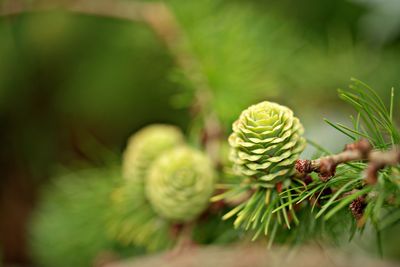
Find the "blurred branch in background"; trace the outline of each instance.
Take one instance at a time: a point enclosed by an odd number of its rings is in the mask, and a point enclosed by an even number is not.
[[[210,267],[243,267],[247,266],[258,267],[277,267],[282,266],[291,267],[298,266],[317,267],[321,266],[328,267],[394,267],[395,263],[366,259],[358,256],[342,253],[324,248],[313,246],[305,246],[296,248],[282,247],[275,247],[270,250],[266,251],[265,246],[258,244],[246,245],[227,246],[223,247],[219,246],[198,247],[190,250],[171,259],[164,253],[156,255],[145,256],[130,260],[103,265],[103,267],[151,267],[155,266],[164,267],[188,267],[186,266],[197,267],[207,266]]]
[[[7,0],[1,5],[0,16],[12,16],[28,12],[36,12],[53,10],[58,9],[84,14],[116,18],[129,20],[135,22],[142,22],[148,24],[166,46],[185,76],[192,84],[195,89],[195,102],[193,105],[194,116],[198,114],[204,119],[204,134],[206,138],[205,144],[207,149],[211,156],[219,152],[217,143],[211,140],[219,137],[221,129],[217,117],[211,110],[210,103],[212,93],[207,82],[207,79],[200,70],[199,64],[196,58],[191,52],[188,42],[183,30],[168,7],[163,2],[143,3],[145,2],[104,0],[98,1],[85,0],[71,1],[35,1],[29,2],[18,0]]]
[[[182,29],[169,8],[162,2],[143,3],[132,1],[114,1],[110,0],[90,1],[61,1],[32,1],[28,2],[19,0],[6,1],[0,6],[0,16],[14,16],[22,13],[47,11],[60,9],[71,12],[129,20],[135,22],[143,22],[149,25],[161,39],[174,57],[179,67],[181,67],[198,92],[197,99],[201,109],[205,107],[209,101],[211,91],[208,86],[205,78],[199,70],[198,62],[194,55],[189,52],[186,46],[186,39]]]

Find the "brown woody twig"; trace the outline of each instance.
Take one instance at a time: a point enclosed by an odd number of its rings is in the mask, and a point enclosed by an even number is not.
[[[361,140],[351,144],[346,145],[344,151],[338,154],[328,156],[314,160],[297,160],[295,167],[298,175],[304,177],[313,172],[318,173],[321,180],[326,181],[335,175],[336,168],[339,164],[348,163],[354,161],[368,161],[368,166],[365,172],[365,181],[369,184],[375,184],[377,180],[378,171],[387,166],[394,166],[400,164],[400,148],[396,147],[387,151],[383,151],[373,150],[372,146],[367,139],[361,139]]]

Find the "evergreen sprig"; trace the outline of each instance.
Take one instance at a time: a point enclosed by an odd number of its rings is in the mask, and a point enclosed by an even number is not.
[[[300,235],[299,231],[310,232],[310,227],[317,229],[331,221],[354,217],[350,223],[348,236],[352,238],[357,228],[361,231],[368,221],[379,231],[400,221],[400,213],[396,211],[400,203],[398,199],[399,191],[400,156],[396,147],[399,143],[399,131],[394,121],[394,92],[392,88],[389,107],[385,106],[384,102],[372,88],[353,78],[349,90],[339,90],[339,97],[351,104],[358,114],[351,116],[352,128],[340,123],[334,123],[324,120],[330,125],[356,142],[346,146],[346,151],[336,155],[331,155],[318,145],[317,147],[325,157],[308,162],[309,171],[292,176],[290,182],[272,189],[257,187],[241,177],[237,177],[236,182],[228,186],[226,191],[211,200],[216,201],[223,199],[229,203],[240,200],[222,219],[237,216],[233,226],[246,230],[252,230],[254,234],[253,239],[257,238],[261,233],[269,235],[270,243],[275,239],[281,240],[284,235],[286,239],[298,241],[293,234]],[[303,219],[310,217],[306,214],[311,214],[314,222],[307,227],[303,226]],[[371,173],[377,177],[375,182],[371,182],[366,179]],[[362,145],[367,145],[368,152],[361,150]],[[308,174],[316,170],[319,174],[314,173]]]
[[[150,251],[154,251],[171,247],[175,240],[170,230],[172,226],[171,223],[164,219],[159,217],[149,204],[145,196],[144,182],[123,181],[121,185],[110,194],[110,201],[112,204],[107,215],[107,231],[110,237],[125,246],[132,245],[145,248]]]
[[[302,200],[310,199],[321,204],[315,216],[317,218],[321,217],[325,220],[330,220],[347,207],[354,217],[361,232],[368,221],[379,232],[385,228],[399,222],[398,214],[392,212],[399,208],[399,166],[400,156],[394,166],[380,166],[374,170],[373,162],[368,162],[368,159],[338,165],[335,175],[326,182],[313,176],[313,182],[307,185],[298,185],[302,190],[298,197]],[[335,123],[325,120],[328,124],[354,140],[366,140],[373,145],[373,151],[383,151],[381,155],[386,151],[395,148],[399,143],[399,130],[394,121],[394,89],[391,90],[390,104],[387,108],[377,93],[367,85],[353,78],[349,90],[339,90],[339,96],[354,107],[357,112],[356,116],[349,116],[354,128],[351,128],[340,123]],[[372,184],[366,180],[373,170],[378,177]],[[349,236],[353,237],[357,227],[351,227]],[[327,189],[332,193],[326,195],[322,193]]]
[[[30,246],[34,260],[40,266],[50,267],[57,266],[66,267],[75,266],[79,267],[92,266],[95,260],[104,252],[108,253],[112,251],[116,257],[122,254],[134,255],[142,251],[131,246],[120,246],[110,238],[107,232],[107,214],[111,206],[109,196],[120,178],[120,171],[118,167],[112,166],[104,168],[88,169],[77,171],[69,171],[53,180],[51,184],[45,187],[37,209],[33,214],[30,232]]]
[[[316,217],[318,217],[325,213],[324,219],[328,219],[334,215],[336,211],[346,206],[359,197],[363,195],[368,195],[367,199],[366,210],[363,220],[366,220],[369,215],[371,219],[380,217],[378,212],[381,208],[388,191],[395,197],[393,190],[398,188],[398,166],[389,166],[380,171],[377,183],[372,185],[365,183],[369,163],[365,161],[357,161],[355,162],[348,162],[344,165],[338,166],[338,172],[326,183],[318,179],[308,186],[307,190],[303,191],[303,195],[312,188],[317,188],[323,186],[334,188],[336,191],[321,208]],[[354,126],[353,129],[344,125],[339,123],[335,124],[326,120],[330,126],[331,125],[354,140],[358,140],[362,138],[367,140],[372,144],[374,150],[380,150],[384,151],[390,149],[399,144],[399,131],[393,120],[394,90],[391,91],[391,99],[389,108],[386,107],[381,99],[375,91],[360,81],[353,79],[349,91],[339,90],[340,97],[350,103],[354,107],[357,112],[357,117],[350,116]],[[357,188],[357,192],[343,196],[345,194]],[[375,206],[378,207],[370,211],[370,206]],[[373,210],[376,215],[371,215]],[[376,202],[382,203],[376,206]]]

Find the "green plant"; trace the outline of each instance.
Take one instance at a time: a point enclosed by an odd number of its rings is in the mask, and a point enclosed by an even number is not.
[[[80,267],[91,266],[97,257],[104,252],[114,252],[116,257],[124,251],[128,251],[132,255],[141,251],[130,247],[122,248],[107,235],[107,212],[110,208],[110,194],[120,178],[120,169],[114,166],[108,168],[90,169],[72,172],[68,171],[66,174],[58,176],[51,185],[44,187],[40,204],[33,217],[31,228],[31,240],[30,244],[35,261],[42,266],[63,266],[67,267],[74,266]]]
[[[85,183],[76,189],[88,203],[65,213],[71,215],[71,222],[84,220],[93,208],[100,213],[90,215],[99,219],[88,232],[93,236],[106,225],[108,236],[100,235],[91,241],[97,244],[83,258],[87,260],[95,255],[95,251],[111,247],[109,238],[122,242],[122,246],[133,245],[153,250],[169,248],[176,243],[189,221],[194,221],[198,239],[205,243],[217,242],[216,236],[227,234],[229,241],[238,238],[226,224],[219,224],[218,231],[206,231],[215,224],[216,217],[230,209],[222,218],[231,221],[238,230],[250,231],[254,240],[263,234],[269,236],[270,244],[275,240],[300,242],[329,231],[333,237],[344,231],[336,225],[350,225],[349,237],[370,222],[378,232],[399,221],[398,181],[399,175],[397,147],[400,137],[397,127],[393,121],[393,94],[390,107],[386,107],[373,90],[359,81],[354,81],[350,91],[340,91],[340,96],[357,110],[352,119],[353,127],[327,122],[353,140],[344,152],[333,155],[317,145],[323,157],[310,160],[298,160],[299,155],[304,149],[303,127],[288,108],[269,102],[263,102],[246,110],[235,124],[230,138],[232,166],[221,158],[219,152],[224,128],[245,105],[265,97],[265,90],[277,94],[284,88],[328,87],[348,74],[339,67],[343,63],[336,50],[325,53],[325,47],[311,45],[312,41],[295,34],[297,28],[285,24],[284,30],[274,31],[282,22],[276,18],[252,21],[251,17],[264,17],[256,9],[236,4],[227,9],[221,9],[212,1],[202,1],[194,6],[188,6],[179,1],[171,1],[173,13],[163,4],[150,5],[119,3],[118,8],[129,7],[136,11],[128,19],[147,23],[162,40],[177,63],[179,71],[184,77],[179,77],[189,90],[174,98],[174,103],[181,106],[191,106],[194,115],[189,130],[191,146],[197,147],[196,154],[201,154],[201,160],[192,160],[191,155],[176,160],[173,148],[184,144],[183,136],[178,128],[162,125],[152,126],[135,135],[125,151],[123,165],[124,180],[111,184],[103,191],[102,182],[98,182],[99,189],[88,194]],[[38,221],[34,240],[39,244],[37,254],[46,259],[46,248],[56,242],[54,237],[45,232],[45,226],[61,233],[57,240],[66,240],[76,228],[62,227],[61,220],[69,220],[54,207],[45,210]],[[212,199],[215,203],[207,207],[205,200],[211,193],[211,165],[219,167],[217,193]],[[73,11],[110,15],[102,4],[90,10],[79,4],[64,7]],[[348,46],[343,53],[369,60],[368,51],[362,45]],[[189,195],[188,185],[194,177],[204,179],[199,184],[204,193]],[[361,73],[374,73],[380,65],[360,64]],[[200,10],[206,14],[219,14],[208,21],[191,17]],[[75,197],[67,196],[64,201],[74,207]],[[300,48],[306,51],[300,57],[291,57]],[[149,16],[153,7],[161,16]],[[396,67],[398,61],[381,61]],[[54,219],[53,225],[47,225],[47,216]],[[166,173],[168,179],[166,183],[159,182]],[[208,234],[199,238],[199,228]],[[291,58],[291,68],[283,63]],[[175,12],[181,25],[174,20]],[[53,255],[65,255],[63,250]],[[56,263],[56,257],[47,262]],[[317,75],[326,70],[327,75]],[[53,201],[50,196],[45,202]],[[66,190],[72,186],[66,183]],[[57,194],[64,195],[61,189]]]
[[[348,144],[343,152],[335,155],[328,153],[320,146],[316,146],[324,156],[314,160],[297,160],[296,165],[286,177],[289,181],[286,186],[280,186],[271,191],[255,189],[251,181],[238,178],[236,183],[224,185],[228,190],[214,197],[214,201],[223,199],[231,201],[245,195],[245,200],[235,207],[222,218],[226,219],[236,215],[234,226],[255,231],[254,239],[262,232],[266,235],[270,232],[270,241],[275,239],[278,232],[287,238],[289,234],[278,230],[279,225],[285,225],[288,232],[303,236],[305,232],[314,232],[328,221],[342,218],[348,220],[348,214],[352,214],[354,218],[350,220],[352,227],[348,228],[348,235],[352,237],[357,229],[363,230],[366,223],[371,223],[375,228],[378,234],[384,228],[399,221],[397,209],[400,203],[398,199],[399,191],[400,154],[399,143],[399,131],[394,122],[393,115],[394,95],[392,90],[390,106],[386,107],[375,91],[360,81],[354,79],[349,90],[338,90],[341,98],[353,105],[356,111],[356,115],[350,117],[354,127],[350,128],[342,124],[327,123],[352,139],[354,143]],[[303,227],[305,214],[311,214],[314,222],[307,227]],[[264,106],[265,112],[269,110],[270,106]],[[233,157],[233,163],[237,165],[237,160]],[[342,212],[343,208],[348,208],[347,212]],[[291,230],[293,224],[297,229]],[[237,127],[234,123],[234,133]],[[236,149],[235,142],[232,149]],[[272,231],[269,230],[272,223]]]

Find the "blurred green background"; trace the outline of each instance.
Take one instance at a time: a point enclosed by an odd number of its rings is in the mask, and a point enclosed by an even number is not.
[[[75,170],[88,165],[102,166],[111,159],[117,161],[129,135],[144,125],[155,122],[174,123],[188,132],[192,123],[191,108],[196,88],[176,63],[176,56],[169,51],[148,25],[98,16],[79,15],[58,10],[0,17],[0,164],[2,171],[0,178],[0,244],[4,263],[30,263],[27,232],[30,215],[40,197],[39,188],[47,183],[61,166]],[[230,132],[230,125],[243,108],[257,101],[267,99],[291,106],[304,122],[308,137],[337,151],[347,140],[323,124],[322,118],[327,117],[334,121],[341,119],[350,112],[336,97],[336,88],[347,86],[350,77],[355,77],[374,87],[386,101],[391,87],[399,88],[400,79],[400,2],[395,0],[347,0],[329,1],[307,0],[302,1],[212,0],[194,1],[170,0],[165,2],[182,29],[187,45],[198,64],[199,75],[204,77],[213,95],[208,108],[216,112],[226,132]],[[0,2],[0,11],[4,11],[8,0]],[[36,1],[26,1],[27,6],[31,5]]]

